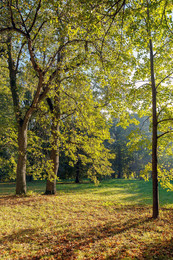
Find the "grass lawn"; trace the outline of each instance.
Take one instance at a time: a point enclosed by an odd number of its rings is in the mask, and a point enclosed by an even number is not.
[[[156,220],[151,219],[152,213],[152,200],[151,196],[152,192],[152,187],[151,182],[147,182],[135,180],[112,180],[108,181],[104,181],[97,187],[92,184],[57,184],[57,196],[49,196],[41,195],[45,189],[45,182],[34,182],[28,184],[29,193],[33,196],[25,197],[14,197],[15,184],[0,184],[0,259],[61,259],[66,260],[81,259],[154,259],[173,259],[173,193],[160,189],[160,218]]]

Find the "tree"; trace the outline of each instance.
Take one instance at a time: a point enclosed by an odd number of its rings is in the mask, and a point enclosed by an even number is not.
[[[117,13],[121,10],[124,5],[124,1],[109,2],[105,3],[103,1],[99,7],[97,1],[94,6],[90,3],[76,2],[72,1],[55,3],[50,1],[40,1],[25,1],[25,6],[22,1],[8,1],[3,3],[1,10],[4,14],[6,12],[7,16],[3,19],[0,33],[6,33],[8,38],[8,59],[11,88],[15,114],[18,127],[18,162],[17,167],[16,194],[26,193],[26,164],[27,142],[27,130],[29,122],[33,113],[38,107],[40,103],[51,89],[52,84],[59,73],[60,66],[56,66],[56,61],[59,54],[63,52],[65,53],[70,50],[70,56],[65,55],[66,61],[61,68],[61,71],[68,71],[69,66],[72,68],[78,66],[83,58],[78,51],[79,47],[82,45],[86,51],[88,44],[91,40],[103,42],[100,36],[97,39],[94,33],[100,28],[100,26],[93,30],[94,26],[92,26],[93,22],[88,26],[88,22],[94,20],[95,26],[98,22],[105,20],[107,13],[112,13],[110,20],[114,19]],[[20,100],[21,94],[16,82],[21,78],[17,74],[19,69],[27,62],[32,72],[36,79],[33,83],[33,87],[32,98],[29,106],[21,107],[22,101]],[[86,10],[86,7],[90,7],[85,16],[84,22],[79,26],[79,20]],[[94,8],[99,11],[99,15],[92,15],[90,11]],[[62,35],[61,25],[62,21],[66,21],[65,28]],[[61,39],[64,38],[64,42],[59,41],[59,34]],[[85,7],[81,11],[78,5]],[[67,48],[72,45],[73,50]],[[103,29],[102,35],[105,33]],[[51,45],[53,41],[55,44]],[[30,65],[29,58],[31,62]]]
[[[8,39],[8,58],[10,82],[15,114],[18,127],[18,145],[19,149],[18,156],[17,172],[16,187],[16,194],[26,193],[26,164],[27,142],[27,130],[29,121],[33,113],[37,108],[39,104],[50,90],[50,87],[57,74],[59,67],[54,68],[56,57],[66,46],[72,42],[77,42],[81,39],[68,40],[67,38],[64,44],[59,43],[55,50],[53,47],[50,52],[50,44],[47,48],[48,55],[45,58],[45,46],[48,42],[43,35],[45,31],[44,25],[50,21],[51,23],[56,16],[52,16],[56,14],[55,10],[47,17],[47,10],[49,2],[41,6],[41,1],[39,1],[34,11],[35,2],[29,12],[22,7],[22,2],[14,1],[14,3],[7,1],[0,10],[3,11],[7,11],[8,19],[2,23],[1,33],[8,33],[8,35],[13,31],[13,38],[11,35]],[[30,59],[32,67],[29,69],[34,70],[34,75],[38,78],[34,92],[30,105],[24,108],[21,106],[22,102],[20,99],[19,89],[17,85],[17,75],[21,58],[24,62],[28,61],[28,56]],[[14,56],[15,42],[17,42],[17,46],[21,46],[16,54]],[[52,30],[50,39],[55,40],[55,36]],[[27,55],[22,54],[22,50],[28,51]],[[30,9],[30,3],[26,2],[26,7]],[[36,52],[38,58],[41,54],[43,59],[36,58]],[[66,11],[69,11],[69,5]],[[39,42],[42,37],[42,43]],[[37,30],[37,26],[40,28]]]
[[[133,79],[135,83],[139,80],[143,81],[142,86],[141,84],[135,85],[135,86],[130,93],[132,99],[135,95],[135,100],[133,108],[137,107],[140,115],[147,114],[152,118],[152,169],[153,191],[153,218],[157,218],[159,215],[158,182],[158,156],[159,146],[161,143],[160,138],[168,134],[171,138],[172,134],[172,129],[171,125],[172,119],[172,109],[170,105],[172,102],[172,96],[171,92],[172,86],[170,78],[173,73],[172,70],[172,59],[170,59],[171,51],[173,40],[168,26],[171,26],[171,1],[147,1],[137,3],[134,0],[131,4],[129,9],[131,14],[129,36],[133,43],[137,58],[135,71]]]

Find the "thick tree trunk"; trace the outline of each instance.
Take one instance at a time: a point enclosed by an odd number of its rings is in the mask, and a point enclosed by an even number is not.
[[[26,194],[26,170],[27,148],[27,126],[19,126],[18,129],[18,157],[17,168],[16,185],[16,193],[17,195]]]
[[[154,61],[153,50],[152,41],[151,38],[149,42],[150,46],[150,65],[151,75],[152,95],[152,124],[153,122],[152,131],[152,173],[153,193],[153,218],[157,218],[159,215],[159,204],[158,185],[158,181],[157,162],[157,124],[158,126],[157,119],[157,99],[156,101],[157,93],[155,84],[154,67]]]
[[[10,85],[13,101],[13,105],[17,123],[18,127],[18,160],[17,164],[16,183],[16,194],[18,195],[27,193],[26,192],[26,160],[27,140],[27,122],[24,123],[24,122],[21,117],[21,112],[19,99],[19,95],[16,81],[17,69],[15,65],[15,63],[13,59],[12,54],[11,36],[9,36],[7,40],[7,44],[8,64],[9,71]]]

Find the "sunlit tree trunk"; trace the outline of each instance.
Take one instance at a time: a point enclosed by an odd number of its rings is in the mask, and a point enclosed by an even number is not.
[[[59,142],[58,144],[59,138],[58,139],[57,134],[59,131],[59,124],[57,124],[54,128],[52,125],[52,132],[51,130],[53,137],[53,142],[51,151],[50,155],[50,159],[52,163],[53,167],[53,175],[48,177],[46,184],[46,189],[45,194],[47,195],[56,194],[56,178],[59,167]]]
[[[53,167],[53,170],[52,175],[48,173],[48,177],[46,185],[46,189],[45,194],[49,195],[50,194],[56,194],[56,177],[58,172],[59,166],[59,140],[60,120],[60,94],[59,87],[60,89],[60,84],[58,81],[58,86],[56,89],[56,94],[54,98],[54,104],[49,97],[47,100],[52,116],[51,134],[53,139],[53,141],[51,145],[52,147],[50,155],[50,159],[52,163]]]
[[[152,41],[150,38],[149,42],[150,46],[150,68],[151,76],[152,96],[152,140],[152,173],[153,193],[153,218],[157,218],[159,215],[159,204],[158,185],[158,181],[157,162],[157,124],[158,126],[157,117],[157,99],[156,101],[157,94],[155,82],[154,69],[154,59],[153,50]]]
[[[18,158],[17,167],[16,184],[16,194],[18,195],[27,193],[26,192],[26,169],[27,151],[27,125],[23,125],[25,126],[19,126],[18,129]]]
[[[118,173],[118,177],[120,180],[123,176],[122,171],[122,157],[120,144],[118,144],[117,147],[117,159]]]
[[[16,74],[17,76],[17,69],[16,69],[14,61],[13,62],[12,52],[11,37],[9,36],[7,40],[7,45],[8,65],[9,71],[10,85],[13,101],[13,106],[18,128],[18,159],[17,163],[16,182],[16,194],[18,195],[27,193],[26,192],[26,164],[27,138],[27,131],[28,121],[24,122],[21,117],[20,105],[19,104],[19,97],[16,80],[17,82]]]
[[[155,79],[154,64],[154,60],[153,47],[151,31],[150,24],[150,16],[149,7],[150,3],[149,0],[147,0],[147,29],[149,40],[150,61],[150,74],[151,78],[152,98],[152,175],[153,195],[153,218],[158,218],[159,214],[159,204],[158,185],[158,180],[157,161],[157,129],[158,125],[157,118],[157,95]]]

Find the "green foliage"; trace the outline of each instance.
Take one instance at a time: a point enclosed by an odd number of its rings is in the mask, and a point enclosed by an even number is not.
[[[1,138],[0,139],[0,151],[1,149],[0,156],[0,177],[1,181],[3,181],[14,180],[16,175],[17,157],[17,142],[16,144],[17,135],[16,130],[13,128],[8,127],[8,125],[7,124],[7,128],[3,130],[3,134]]]
[[[171,77],[173,73],[172,68],[172,58],[170,58],[172,54],[173,35],[172,34],[170,28],[172,28],[172,22],[170,18],[170,14],[172,7],[172,1],[139,1],[141,2],[132,1],[126,10],[128,14],[129,25],[126,29],[127,37],[133,46],[134,58],[134,62],[135,66],[131,83],[131,88],[128,89],[128,101],[131,105],[131,110],[137,112],[140,117],[145,116],[152,118],[152,97],[153,99],[152,89],[155,88],[157,93],[156,96],[156,108],[157,132],[158,148],[157,146],[159,161],[158,171],[160,183],[169,187],[168,183],[172,178],[172,174],[171,165],[167,166],[167,162],[163,163],[163,157],[166,158],[166,147],[168,147],[168,154],[173,152],[170,148],[172,141],[172,117],[173,119],[172,106],[173,99],[172,92],[172,82]],[[149,41],[152,42],[154,55],[153,60],[154,68],[154,75],[151,74],[151,49],[149,49]],[[136,142],[144,140],[143,136],[139,137],[137,134]],[[153,87],[152,75],[154,78],[155,86]],[[150,165],[146,166],[146,172],[150,167]],[[132,139],[136,136],[133,134]],[[151,118],[151,124],[153,123]]]
[[[53,166],[50,160],[50,150],[59,148],[66,158],[71,167],[76,166],[79,160],[89,177],[94,179],[99,176],[112,174],[110,161],[114,157],[104,145],[105,140],[109,140],[108,122],[111,115],[119,120],[118,125],[128,129],[131,124],[138,124],[135,117],[130,117],[130,113],[138,113],[139,117],[151,116],[151,93],[148,48],[148,42],[151,36],[154,46],[155,75],[158,95],[158,114],[159,160],[161,165],[166,157],[167,164],[165,168],[171,171],[172,147],[172,94],[173,87],[170,78],[172,74],[172,17],[171,0],[155,1],[126,1],[106,1],[57,1],[20,1],[3,2],[0,11],[1,31],[3,35],[3,53],[0,58],[2,71],[0,78],[0,96],[1,106],[0,125],[3,136],[0,142],[1,147],[10,140],[16,131],[14,119],[14,113],[18,124],[22,122],[29,122],[27,174],[32,175],[36,178],[44,178],[53,174]],[[8,145],[3,149],[2,156],[3,173],[12,175],[16,167],[16,139],[13,145]],[[141,133],[140,126],[130,136],[131,142],[128,144],[132,152],[138,146],[139,151],[145,142],[144,154],[148,153],[151,144],[148,132]],[[57,107],[56,100],[59,94],[60,123],[60,130],[55,133],[51,133],[51,127],[56,121],[57,111],[50,112],[44,98],[48,97],[52,100],[53,106]],[[12,111],[12,100],[9,88],[9,72],[7,68],[11,56],[13,64],[13,71],[16,77],[15,96],[13,92],[14,112]],[[150,13],[150,20],[147,15],[147,2]],[[121,138],[122,144],[127,142]],[[129,151],[125,157],[130,157]],[[129,164],[127,159],[124,164]],[[55,135],[57,143],[55,147]],[[165,152],[168,156],[162,156]],[[126,167],[126,173],[130,169]]]

